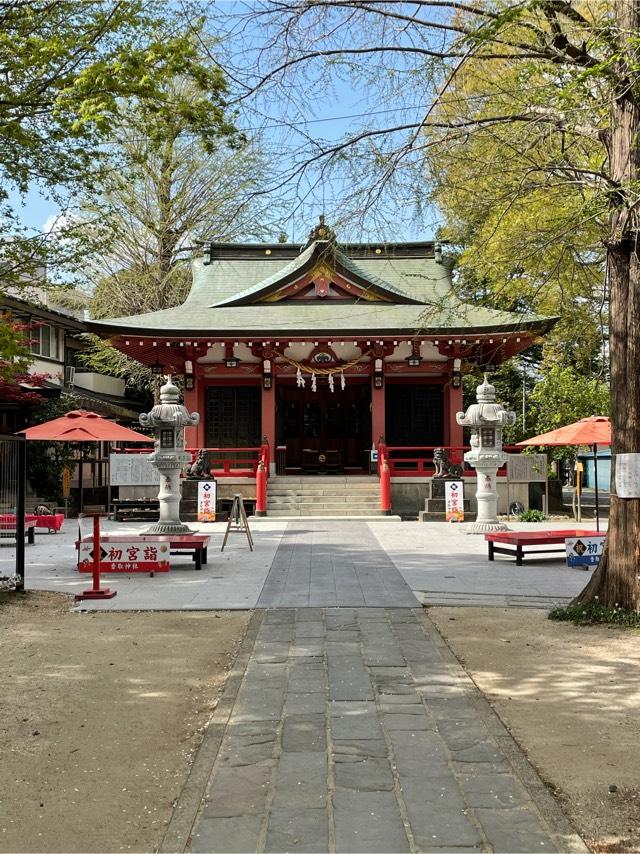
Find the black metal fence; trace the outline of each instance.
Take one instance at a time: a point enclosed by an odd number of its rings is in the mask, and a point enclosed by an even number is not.
[[[0,588],[14,588],[18,590],[24,590],[25,550],[25,500],[26,478],[26,441],[24,437],[12,436],[0,436],[0,536],[4,539],[15,539],[15,559],[13,548],[4,555],[4,548],[0,553]]]

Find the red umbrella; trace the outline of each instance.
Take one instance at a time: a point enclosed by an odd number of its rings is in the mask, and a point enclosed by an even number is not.
[[[30,440],[57,441],[76,441],[81,442],[102,441],[153,442],[152,438],[143,434],[117,424],[102,417],[96,413],[83,410],[75,410],[55,419],[20,431]]]
[[[75,442],[113,441],[142,442],[150,443],[154,439],[143,434],[117,424],[102,417],[96,413],[84,410],[75,410],[69,412],[65,415],[44,423],[19,431],[29,440]],[[80,510],[83,510],[82,464],[82,454],[80,454],[79,466]]]
[[[611,427],[609,418],[602,416],[591,416],[552,431],[531,438],[518,443],[519,446],[550,446],[573,445],[611,445]]]
[[[611,425],[608,417],[600,416],[591,416],[549,432],[528,439],[518,443],[519,446],[540,446],[585,445],[592,446],[594,451],[595,506],[596,512],[596,526],[599,531],[599,502],[597,476],[597,445],[611,445]]]

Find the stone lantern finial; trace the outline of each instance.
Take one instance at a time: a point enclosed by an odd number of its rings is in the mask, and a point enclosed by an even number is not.
[[[160,389],[160,399],[161,403],[179,403],[179,388],[172,382],[172,378],[170,374],[165,376],[166,382]]]
[[[483,383],[477,387],[476,392],[478,403],[491,403],[495,401],[496,396],[495,387],[488,382],[488,376],[485,372]]]

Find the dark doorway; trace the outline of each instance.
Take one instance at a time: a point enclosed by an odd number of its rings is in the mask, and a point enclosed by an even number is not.
[[[415,446],[440,446],[443,442],[444,431],[443,418],[443,389],[442,385],[388,384],[386,388],[386,441],[388,445]]]
[[[206,447],[258,447],[261,443],[261,390],[257,387],[244,386],[246,387],[207,387],[205,393],[205,410],[206,416],[205,437]]]
[[[366,466],[370,449],[371,423],[370,407],[371,397],[368,383],[348,385],[342,391],[337,380],[333,393],[324,378],[318,380],[316,392],[311,391],[309,378],[305,389],[294,386],[279,386],[277,398],[277,445],[286,446],[286,469],[300,470],[306,473],[355,472],[362,472]]]

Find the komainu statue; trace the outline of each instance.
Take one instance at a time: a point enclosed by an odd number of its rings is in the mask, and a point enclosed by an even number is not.
[[[461,477],[463,473],[462,466],[452,463],[449,459],[445,449],[441,448],[435,448],[433,454],[433,458],[435,469],[434,478]]]
[[[207,454],[206,450],[200,449],[195,459],[185,470],[185,474],[188,479],[199,479],[209,477],[209,472]]]

